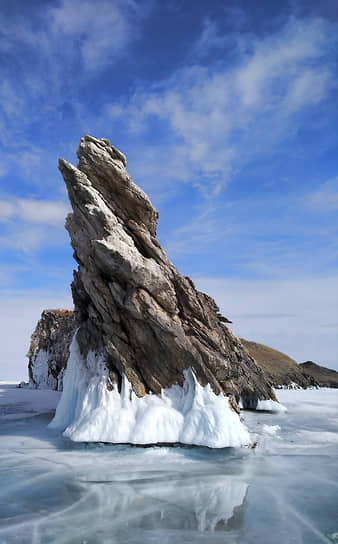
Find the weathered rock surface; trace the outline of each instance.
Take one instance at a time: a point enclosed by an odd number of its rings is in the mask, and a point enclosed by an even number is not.
[[[320,387],[327,387],[338,388],[338,372],[332,369],[327,368],[317,364],[311,361],[306,361],[308,362],[301,363],[300,366],[303,372],[310,376],[317,382]]]
[[[31,337],[31,342],[28,354],[29,360],[29,386],[36,388],[45,388],[62,391],[63,386],[63,376],[69,355],[70,344],[75,331],[75,323],[72,310],[57,309],[52,310],[44,310]]]
[[[146,195],[132,180],[126,170],[126,158],[106,140],[86,136],[81,139],[78,151],[79,162],[77,168],[60,158],[59,167],[65,181],[73,211],[68,217],[66,224],[78,266],[72,285],[76,321],[78,328],[77,339],[82,356],[85,360],[89,352],[102,356],[109,371],[108,390],[116,383],[121,387],[121,376],[126,376],[137,396],[141,397],[150,392],[158,395],[164,387],[184,383],[184,370],[191,368],[201,386],[209,384],[214,392],[242,398],[244,407],[255,407],[258,399],[276,399],[264,374],[240,342],[224,324],[225,319],[212,298],[196,290],[192,281],[178,272],[156,239],[158,214]]]
[[[283,353],[265,345],[251,341],[246,340],[241,338],[241,342],[260,367],[261,367],[274,387],[292,387],[297,386],[303,388],[315,386],[318,384],[313,377],[306,373],[304,369],[291,358],[287,355]]]

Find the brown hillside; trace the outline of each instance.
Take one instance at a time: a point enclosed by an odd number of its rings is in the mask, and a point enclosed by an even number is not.
[[[249,353],[256,361],[271,381],[274,387],[295,383],[302,387],[307,387],[314,384],[310,377],[305,375],[297,363],[287,355],[265,345],[243,339],[240,340]]]
[[[311,361],[307,361],[307,362],[299,364],[302,370],[314,378],[318,382],[321,387],[329,387],[338,388],[338,372],[332,369],[327,368],[319,365]]]

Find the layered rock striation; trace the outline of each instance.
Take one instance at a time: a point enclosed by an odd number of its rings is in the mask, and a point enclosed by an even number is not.
[[[141,399],[148,395],[161,395],[164,389],[185,385],[189,371],[196,386],[207,389],[215,396],[241,398],[244,407],[255,408],[259,399],[276,399],[264,374],[240,342],[225,325],[226,320],[212,298],[196,290],[192,280],[181,275],[170,261],[156,238],[158,214],[145,193],[134,183],[126,170],[126,157],[106,140],[86,136],[80,140],[77,168],[63,159],[59,160],[59,168],[65,181],[73,211],[68,217],[66,223],[78,268],[74,273],[72,289],[77,327],[76,342],[72,349],[72,380],[80,367],[88,374],[82,387],[103,387],[105,392],[125,394],[124,388],[130,388],[129,396]],[[67,411],[64,404],[56,418],[72,426],[75,415],[65,416],[73,410],[68,403]],[[79,397],[73,386],[69,386],[67,396]]]
[[[63,377],[65,368],[69,357],[70,349],[70,344],[75,331],[75,323],[73,315],[73,311],[62,309],[53,309],[43,311],[34,331],[31,337],[31,344],[27,356],[29,360],[28,368],[29,372],[29,385],[31,388],[50,389],[62,391],[63,387]]]

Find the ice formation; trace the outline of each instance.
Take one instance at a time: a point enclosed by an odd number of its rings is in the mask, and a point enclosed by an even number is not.
[[[268,435],[272,436],[276,435],[281,428],[279,425],[268,425],[264,424],[263,427],[263,433]]]
[[[43,311],[34,331],[31,337],[31,341],[28,353],[29,361],[28,369],[29,371],[29,388],[48,389],[62,391],[63,385],[63,374],[69,355],[69,347],[76,327],[72,311],[63,309],[48,309]]]
[[[89,351],[86,359],[82,358],[75,334],[70,351],[70,356],[64,379],[64,389],[54,419],[49,426],[63,431],[64,435],[75,441],[98,441],[102,442],[140,444],[173,443],[192,444],[216,448],[244,446],[250,444],[250,436],[238,415],[230,406],[228,398],[222,394],[216,395],[208,384],[204,388],[199,384],[191,370],[185,372],[185,381],[183,387],[176,385],[163,389],[160,395],[150,394],[140,397],[135,394],[127,377],[123,376],[120,392],[116,384],[109,385],[108,369],[102,356]]]
[[[31,358],[32,362],[32,377],[30,378],[29,385],[30,388],[37,388],[36,383],[40,389],[49,389],[56,390],[58,389],[58,385],[57,381],[54,377],[49,371],[49,352],[42,349],[40,350],[36,349],[33,354]]]
[[[256,410],[259,411],[281,412],[287,412],[287,408],[280,403],[270,399],[268,400],[258,400]]]

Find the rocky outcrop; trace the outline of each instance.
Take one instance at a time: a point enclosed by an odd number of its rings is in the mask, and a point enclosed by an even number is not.
[[[309,376],[321,387],[327,387],[338,388],[338,372],[332,369],[327,368],[319,365],[311,361],[306,361],[308,362],[301,363],[300,366],[302,370],[305,374]]]
[[[75,323],[72,310],[55,309],[53,310],[44,310],[31,337],[31,342],[28,354],[29,360],[29,386],[35,388],[45,388],[62,391],[63,386],[63,376],[69,355],[70,344],[75,331]]]
[[[273,386],[277,388],[282,387],[297,387],[304,388],[316,386],[317,384],[313,377],[305,373],[301,367],[291,358],[287,355],[283,353],[265,345],[251,341],[241,339],[242,344],[262,369]]]
[[[184,385],[184,370],[191,368],[200,385],[210,384],[214,393],[242,397],[243,405],[254,407],[258,399],[275,399],[274,395],[261,370],[239,341],[224,324],[225,319],[212,298],[196,290],[192,280],[179,274],[156,239],[158,214],[146,195],[132,180],[126,170],[126,157],[105,139],[98,140],[88,135],[81,139],[78,151],[79,162],[77,168],[60,158],[59,167],[65,181],[73,211],[68,217],[66,224],[78,266],[72,286],[76,320],[79,327],[77,339],[82,356],[86,358],[89,351],[102,355],[109,371],[108,388],[116,383],[120,387],[122,374],[126,376],[137,396],[141,397],[150,392],[158,395],[163,388],[176,384]]]

